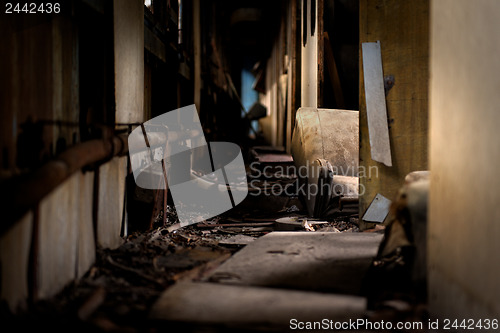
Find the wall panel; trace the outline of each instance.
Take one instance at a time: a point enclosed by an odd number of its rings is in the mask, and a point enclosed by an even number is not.
[[[439,0],[432,2],[431,45],[430,120],[430,160],[431,178],[428,245],[429,271],[428,275],[430,292],[428,299],[432,315],[443,318],[473,319],[500,318],[500,267],[497,255],[500,251],[500,195],[498,175],[500,144],[499,134],[500,116],[499,108],[500,64],[498,57],[500,50],[500,40],[498,18],[500,14],[500,1]]]
[[[393,200],[407,173],[418,170],[427,170],[428,138],[428,110],[429,0],[404,1],[394,0],[360,0],[360,43],[372,42],[380,41],[384,76],[393,75],[395,84],[386,94],[387,114],[393,167],[388,167],[371,159],[364,89],[362,56],[360,44],[360,171],[360,193],[365,193],[360,198],[360,218],[362,216],[375,196],[379,193]],[[361,223],[361,229],[368,228],[369,224]]]

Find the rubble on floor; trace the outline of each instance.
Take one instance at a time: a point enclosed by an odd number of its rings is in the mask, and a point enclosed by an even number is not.
[[[187,332],[232,332],[236,326],[240,332],[268,331],[273,330],[283,331],[287,315],[295,314],[312,321],[325,316],[338,319],[361,318],[376,321],[426,321],[425,307],[408,303],[404,298],[383,300],[377,308],[367,307],[370,302],[365,289],[377,291],[381,283],[366,280],[366,273],[376,254],[385,229],[381,224],[368,232],[359,232],[357,210],[339,210],[326,218],[310,218],[299,198],[264,194],[258,196],[249,195],[237,208],[209,220],[181,228],[172,206],[166,206],[166,219],[160,210],[149,231],[137,232],[128,236],[120,247],[114,250],[98,249],[95,264],[88,273],[51,299],[35,302],[27,310],[9,318],[18,330],[40,328],[78,332],[156,332],[164,329]],[[293,177],[275,177],[273,181],[282,185],[295,181]],[[269,189],[269,182],[255,185],[258,190]]]
[[[76,326],[83,332],[94,331],[148,331],[151,324],[148,315],[151,307],[165,289],[181,281],[196,282],[207,276],[240,249],[255,240],[276,230],[276,219],[287,217],[305,217],[297,202],[288,200],[290,204],[284,208],[280,206],[274,214],[240,210],[200,223],[169,231],[172,226],[176,224],[175,213],[171,207],[167,207],[167,224],[163,226],[163,212],[160,213],[151,231],[137,232],[128,236],[120,247],[114,250],[98,249],[95,264],[85,276],[71,284],[53,298],[36,302],[23,312],[11,318],[17,328],[45,327],[75,331]],[[359,232],[356,218],[338,217],[323,224],[313,224],[314,230],[324,232]]]

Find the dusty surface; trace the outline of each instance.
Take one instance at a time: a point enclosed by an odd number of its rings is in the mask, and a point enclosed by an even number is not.
[[[260,238],[237,253],[208,276],[207,281],[244,286],[259,286],[266,287],[356,295],[360,295],[363,279],[376,255],[382,235],[375,233],[345,233],[296,231],[298,232],[274,232]]]

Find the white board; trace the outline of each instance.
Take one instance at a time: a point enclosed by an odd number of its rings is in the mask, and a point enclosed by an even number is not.
[[[387,119],[387,113],[384,86],[380,42],[378,41],[375,43],[362,43],[363,68],[364,76],[364,83],[368,124],[369,136],[371,151],[371,156],[373,160],[384,164],[387,166],[392,166],[391,152]]]

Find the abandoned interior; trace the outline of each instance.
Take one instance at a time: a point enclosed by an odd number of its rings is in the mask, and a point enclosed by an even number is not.
[[[500,311],[500,183],[497,177],[500,147],[500,61],[500,1],[486,0],[66,0],[58,1],[4,2],[0,19],[0,146],[0,278],[2,331],[48,330],[70,332],[176,332],[333,331],[372,332],[499,331]],[[212,169],[203,169],[199,161],[206,161]]]

